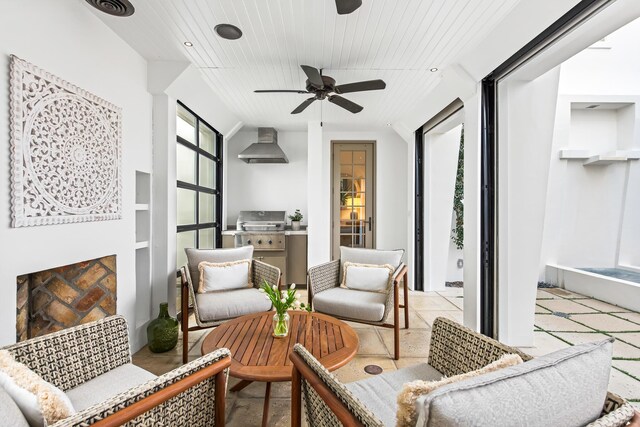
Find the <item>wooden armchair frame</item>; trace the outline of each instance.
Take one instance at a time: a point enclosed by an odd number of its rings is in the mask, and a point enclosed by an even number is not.
[[[358,319],[332,315],[337,318],[358,323],[367,324],[389,328],[393,328],[394,332],[394,359],[399,361],[400,355],[400,321],[399,317],[400,309],[404,309],[404,325],[405,329],[409,329],[409,300],[408,277],[408,269],[405,264],[401,264],[394,273],[392,279],[392,284],[387,301],[383,318],[381,322],[371,322]],[[313,299],[314,295],[323,291],[339,286],[339,272],[340,260],[336,260],[309,269],[307,276],[308,300],[309,304],[313,306]],[[403,285],[403,304],[400,304],[400,297],[399,292],[401,281]],[[393,312],[393,323],[385,322],[391,311]]]

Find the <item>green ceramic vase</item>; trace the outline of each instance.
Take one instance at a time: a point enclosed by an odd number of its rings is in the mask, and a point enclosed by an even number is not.
[[[178,339],[179,323],[176,319],[170,316],[168,310],[168,303],[160,303],[160,312],[157,318],[150,322],[147,328],[147,336],[149,348],[153,353],[159,353],[168,351],[174,348],[177,344]]]

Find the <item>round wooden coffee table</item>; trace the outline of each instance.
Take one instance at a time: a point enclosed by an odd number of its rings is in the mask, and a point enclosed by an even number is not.
[[[359,343],[357,335],[349,325],[328,315],[303,311],[289,311],[290,323],[289,336],[282,338],[273,338],[272,333],[273,328],[272,321],[274,311],[243,316],[225,323],[217,327],[205,337],[201,350],[203,355],[225,346],[231,351],[232,359],[229,375],[243,380],[230,389],[234,392],[239,391],[255,381],[266,382],[266,387],[262,425],[267,426],[271,382],[291,381],[292,365],[289,356],[295,343],[301,343],[330,371],[340,368],[355,356]]]

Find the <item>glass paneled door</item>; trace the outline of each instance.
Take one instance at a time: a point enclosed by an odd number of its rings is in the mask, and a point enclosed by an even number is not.
[[[333,143],[333,191],[332,216],[333,231],[332,236],[333,258],[337,259],[340,255],[339,246],[366,248],[374,248],[374,158],[374,142],[354,143],[349,143]]]

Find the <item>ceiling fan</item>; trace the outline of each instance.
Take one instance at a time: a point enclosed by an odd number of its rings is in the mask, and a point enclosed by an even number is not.
[[[338,13],[339,15],[349,14],[353,12],[357,9],[362,5],[362,0],[335,0]]]
[[[317,100],[322,100],[326,99],[330,102],[343,108],[355,114],[362,111],[363,107],[339,95],[347,93],[386,89],[386,85],[384,81],[380,79],[350,83],[342,85],[336,85],[335,79],[331,77],[322,75],[321,71],[313,67],[305,65],[301,65],[302,70],[304,71],[307,77],[306,84],[306,90],[255,90],[254,93],[288,93],[313,94],[314,96],[307,99],[292,111],[291,114],[297,114],[302,112],[312,103]]]

